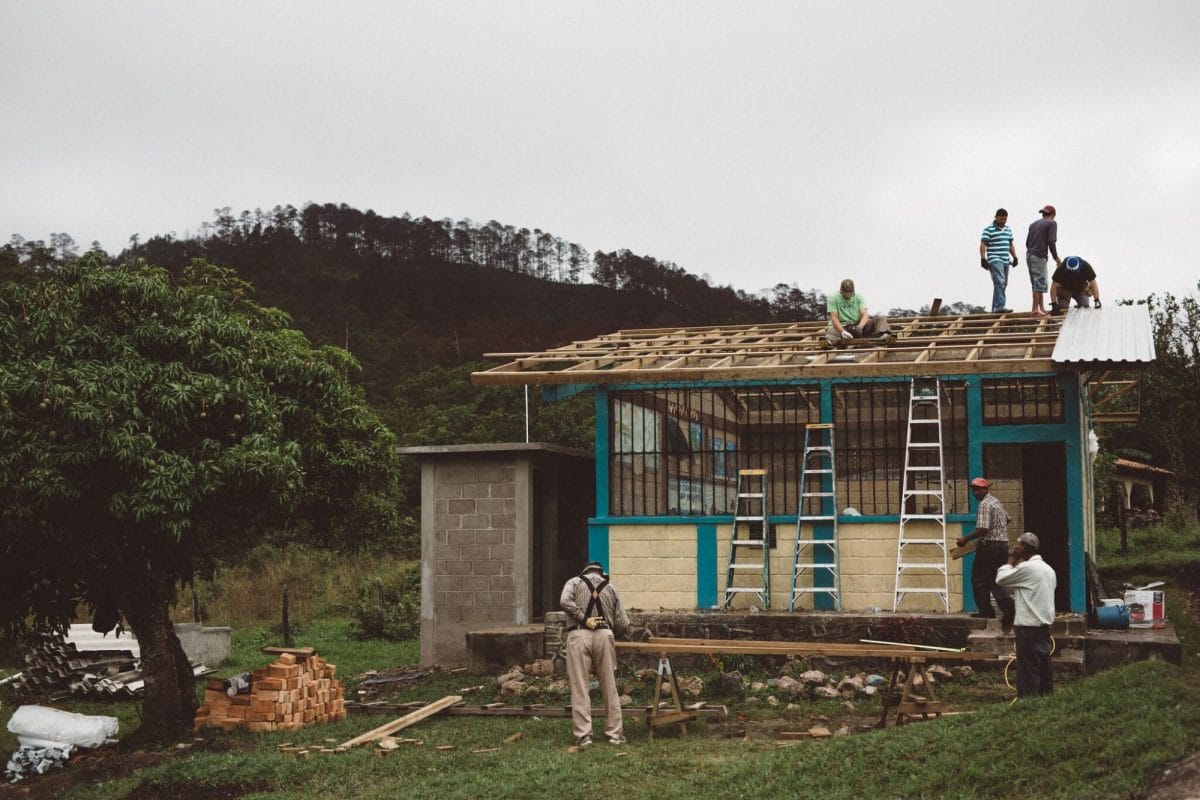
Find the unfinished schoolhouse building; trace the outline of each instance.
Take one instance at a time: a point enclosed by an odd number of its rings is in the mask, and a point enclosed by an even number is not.
[[[498,355],[507,362],[472,376],[478,385],[537,385],[550,397],[595,393],[595,512],[587,521],[587,555],[606,564],[629,606],[644,609],[738,609],[931,612],[974,611],[969,582],[971,555],[955,553],[955,540],[974,528],[975,501],[968,487],[972,477],[985,476],[1011,516],[1010,537],[1029,529],[1041,538],[1043,557],[1057,570],[1059,611],[1086,611],[1085,554],[1093,552],[1093,429],[1112,372],[1147,365],[1154,357],[1151,324],[1144,307],[1110,307],[1039,318],[1024,313],[932,316],[892,320],[894,342],[826,349],[823,322],[621,331],[542,352]]]

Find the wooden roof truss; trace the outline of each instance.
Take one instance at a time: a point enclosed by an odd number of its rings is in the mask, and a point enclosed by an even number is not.
[[[1035,317],[1021,313],[903,318],[890,320],[894,341],[887,346],[872,342],[831,349],[825,346],[825,321],[811,322],[624,330],[541,352],[485,354],[489,358],[507,359],[505,363],[472,376],[478,385],[612,384],[925,375],[943,375],[1053,372],[1052,354],[1062,317]]]

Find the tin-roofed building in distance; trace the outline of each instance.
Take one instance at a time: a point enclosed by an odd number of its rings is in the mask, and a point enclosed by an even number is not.
[[[1144,307],[1114,306],[1047,317],[1008,313],[893,319],[894,342],[827,350],[822,322],[626,330],[535,353],[490,354],[505,362],[472,376],[477,385],[538,385],[551,398],[589,391],[595,394],[595,511],[588,521],[588,556],[607,564],[630,607],[688,609],[719,607],[819,610],[973,611],[969,583],[971,555],[958,559],[940,554],[974,526],[976,503],[968,487],[971,478],[986,475],[1011,516],[1010,539],[1029,529],[1040,536],[1043,557],[1058,571],[1058,610],[1082,613],[1086,608],[1085,554],[1094,551],[1092,460],[1095,446],[1093,396],[1113,371],[1133,372],[1154,360],[1151,322]],[[919,468],[915,396],[928,401],[931,390],[938,431],[938,495],[912,491],[910,480]],[[765,470],[765,531],[738,532],[738,478],[745,470]],[[762,539],[765,568],[736,574],[728,565],[743,559],[730,544],[735,535]],[[832,426],[833,468],[823,473],[808,462],[817,426]],[[912,547],[908,557],[901,552],[901,537],[917,542],[943,539],[941,548]],[[727,589],[769,578],[763,593],[729,594]],[[945,566],[905,572],[906,563]],[[798,521],[801,538],[813,546],[796,548]]]

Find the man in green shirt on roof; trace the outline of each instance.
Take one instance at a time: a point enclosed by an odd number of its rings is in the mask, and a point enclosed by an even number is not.
[[[876,336],[882,344],[891,341],[890,327],[886,317],[880,316],[873,317],[869,316],[864,297],[856,293],[853,279],[846,278],[842,281],[838,292],[830,294],[827,299],[827,308],[829,319],[829,325],[826,332],[826,340],[831,347],[852,339]]]

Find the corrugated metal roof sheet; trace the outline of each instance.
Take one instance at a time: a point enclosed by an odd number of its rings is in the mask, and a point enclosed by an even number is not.
[[[1100,309],[1071,309],[1061,327],[1051,358],[1055,364],[1080,363],[1149,363],[1155,359],[1153,328],[1148,309],[1144,306],[1106,306]]]

